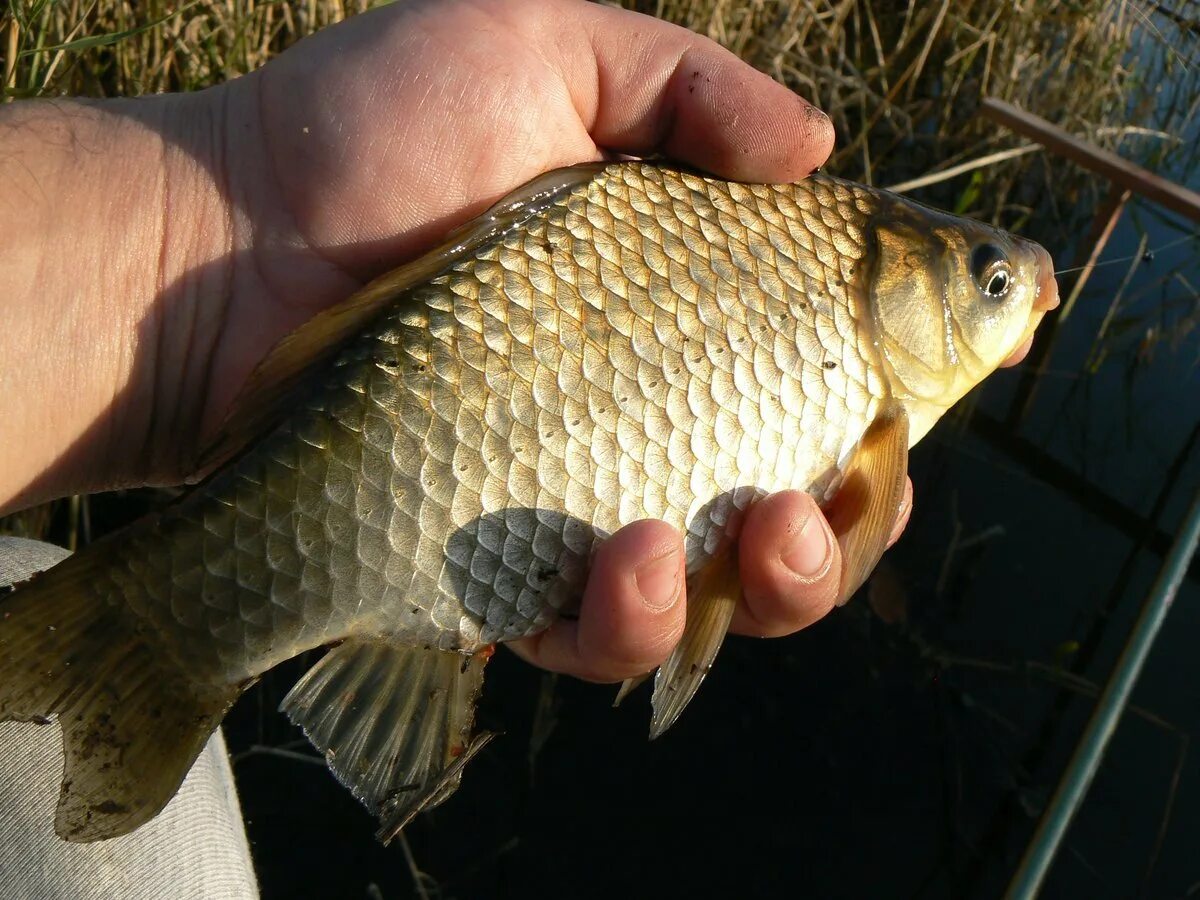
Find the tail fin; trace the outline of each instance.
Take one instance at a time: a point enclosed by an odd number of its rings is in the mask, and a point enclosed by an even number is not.
[[[151,636],[140,633],[133,617],[102,594],[104,557],[96,551],[79,553],[0,600],[0,720],[43,721],[56,714],[64,732],[65,766],[55,825],[57,834],[72,842],[96,841],[128,833],[155,816],[173,796],[205,743],[242,688],[195,685],[166,653],[154,647]]]
[[[302,726],[313,745],[323,752],[335,776],[382,821],[378,837],[386,844],[420,811],[443,802],[458,787],[463,767],[493,736],[487,733],[471,737],[476,702],[482,687],[484,666],[490,654],[481,652],[469,657],[453,652],[358,639],[342,642],[314,665],[286,696],[281,707],[293,722]]]

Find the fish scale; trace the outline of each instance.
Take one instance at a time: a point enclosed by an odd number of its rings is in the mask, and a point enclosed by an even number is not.
[[[325,756],[331,769],[381,820],[385,840],[420,810],[445,800],[488,736],[471,732],[489,646],[536,634],[579,599],[596,542],[636,519],[660,518],[682,533],[688,576],[687,622],[681,640],[656,677],[650,734],[662,734],[689,701],[710,667],[741,595],[732,523],[756,497],[790,487],[827,501],[844,486],[829,518],[842,551],[838,603],[860,585],[884,549],[903,491],[908,449],[948,407],[1032,333],[1041,312],[1032,304],[1051,267],[1039,247],[871,189],[820,175],[794,185],[737,185],[653,163],[629,162],[580,166],[544,175],[449,237],[443,247],[378,280],[285,338],[257,368],[204,460],[230,460],[182,499],[74,557],[0,603],[0,721],[59,715],[68,754],[55,829],[73,841],[126,834],[160,810],[237,695],[264,671],[308,649],[329,646],[281,705]]]

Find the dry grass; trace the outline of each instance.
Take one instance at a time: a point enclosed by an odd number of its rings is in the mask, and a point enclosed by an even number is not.
[[[840,174],[881,185],[896,184],[1009,148],[1020,143],[997,126],[975,115],[979,100],[989,95],[1016,104],[1100,145],[1144,157],[1165,132],[1181,133],[1196,110],[1153,110],[1156,81],[1150,71],[1150,55],[1159,65],[1178,66],[1178,44],[1195,54],[1200,42],[1184,22],[1147,18],[1151,6],[1118,0],[947,0],[909,5],[869,0],[627,0],[623,5],[664,17],[714,38],[781,82],[819,103],[833,117],[840,141],[829,166]],[[1069,164],[1043,161],[1035,154],[1011,158],[933,191],[932,200],[1016,228],[1053,176],[1055,198],[1067,205],[1089,181]]]
[[[122,0],[39,0],[11,2],[4,24],[5,82],[7,97],[58,95],[111,96],[200,89],[252,70],[300,38],[377,3],[316,0],[283,3],[248,0],[193,0],[187,4],[153,0],[145,3]]]
[[[816,101],[833,116],[840,139],[831,169],[873,184],[895,184],[1014,146],[1016,140],[973,114],[981,97],[993,95],[1045,116],[1099,144],[1143,156],[1158,152],[1162,133],[1179,131],[1195,110],[1156,111],[1150,123],[1140,121],[1156,102],[1143,58],[1131,64],[1131,52],[1145,36],[1195,52],[1197,30],[1184,18],[1150,14],[1155,6],[1121,0],[943,0],[908,5],[876,0],[622,0],[619,4],[674,21],[713,38],[775,78]],[[372,0],[283,2],[198,0],[185,4],[107,0],[10,2],[0,43],[7,98],[66,94],[104,96],[199,89],[253,69],[301,37],[375,4]],[[1052,176],[1037,153],[995,162],[985,174],[958,179],[926,195],[933,200],[1015,228]],[[1056,198],[1070,202],[1088,181],[1068,165],[1053,170]]]

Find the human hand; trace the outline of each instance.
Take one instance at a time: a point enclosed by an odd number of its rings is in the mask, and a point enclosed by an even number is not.
[[[636,13],[570,0],[418,0],[369,12],[316,34],[252,75],[229,84],[224,130],[230,137],[228,179],[248,221],[248,260],[262,285],[232,297],[212,360],[201,429],[206,434],[217,425],[246,376],[271,345],[318,310],[347,297],[361,283],[422,252],[505,194],[545,171],[618,153],[662,154],[732,180],[798,181],[827,158],[833,143],[832,126],[824,114],[715,44],[686,30]]]
[[[797,181],[827,158],[833,139],[830,121],[804,101],[704,38],[650,18],[593,4],[539,0],[414,2],[370,12],[308,39],[252,75],[200,95],[130,103],[123,114],[153,120],[168,146],[162,176],[172,216],[161,224],[161,209],[149,209],[158,248],[143,255],[160,269],[126,276],[125,308],[88,322],[85,301],[77,343],[125,350],[100,368],[108,379],[75,414],[80,421],[106,422],[103,454],[81,442],[71,450],[97,473],[91,485],[71,469],[38,489],[58,493],[104,485],[179,482],[216,428],[253,366],[278,339],[373,276],[427,249],[448,231],[542,171],[615,153],[663,154],[727,178],[750,181]],[[652,667],[666,657],[682,628],[684,612],[679,535],[662,522],[640,522],[619,531],[599,550],[578,622],[563,621],[516,649],[539,665],[597,680],[614,680]],[[748,514],[742,530],[741,572],[747,598],[734,617],[733,630],[763,636],[789,633],[824,615],[837,595],[840,560],[824,519],[808,498],[790,492],[764,500]],[[639,593],[637,576],[665,554],[665,582]],[[127,344],[158,346],[152,365],[134,366]],[[801,575],[783,565],[781,552],[797,533]],[[67,367],[46,358],[47,378]],[[123,336],[132,321],[139,327],[136,343]]]
[[[577,620],[558,620],[549,630],[510,645],[523,658],[544,668],[599,682],[614,682],[647,672],[661,664],[679,641],[685,622],[685,594],[683,576],[683,543],[677,530],[660,521],[647,520],[626,525],[597,550]],[[739,568],[743,591],[729,628],[732,633],[755,637],[782,637],[811,625],[832,610],[840,590],[841,553],[824,516],[811,497],[798,491],[785,491],[764,498],[749,509],[739,531]],[[908,481],[888,546],[898,540],[912,512],[912,483]]]

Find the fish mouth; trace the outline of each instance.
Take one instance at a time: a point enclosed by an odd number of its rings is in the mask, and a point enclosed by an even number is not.
[[[999,366],[1008,367],[1017,365],[1025,359],[1031,349],[1037,327],[1046,313],[1058,307],[1060,302],[1057,284],[1054,275],[1053,261],[1047,251],[1039,245],[1033,245],[1037,257],[1038,271],[1038,284],[1025,337],[1015,350]]]
[[[1038,264],[1038,286],[1032,310],[1044,313],[1056,309],[1059,305],[1058,287],[1055,277],[1053,261],[1048,252],[1039,245],[1033,245],[1037,256]]]

